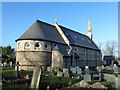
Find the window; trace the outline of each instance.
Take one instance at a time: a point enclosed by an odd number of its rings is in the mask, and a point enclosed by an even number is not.
[[[76,39],[79,37],[75,36]]]
[[[35,42],[35,47],[38,48],[42,47],[41,46],[41,44],[37,42],[36,44]]]
[[[84,38],[81,39],[84,41]]]
[[[64,33],[68,36],[70,35],[66,32]]]
[[[25,46],[25,48],[30,48],[30,43],[26,43]]]
[[[88,40],[89,43],[92,43],[90,42],[92,41]]]
[[[45,45],[45,49],[49,48],[48,47],[48,45]]]
[[[76,53],[78,50],[78,48],[76,46],[74,50]]]

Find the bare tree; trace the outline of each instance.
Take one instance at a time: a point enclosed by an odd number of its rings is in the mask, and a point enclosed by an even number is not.
[[[103,50],[103,54],[106,55],[110,55],[115,56],[117,51],[117,43],[114,39],[113,41],[107,41],[105,44],[105,46]]]

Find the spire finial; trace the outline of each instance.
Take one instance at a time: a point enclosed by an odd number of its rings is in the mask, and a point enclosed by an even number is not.
[[[55,23],[57,23],[57,21],[59,20],[55,19]]]
[[[90,17],[88,20],[88,36],[91,40],[92,38],[92,27],[90,21]]]

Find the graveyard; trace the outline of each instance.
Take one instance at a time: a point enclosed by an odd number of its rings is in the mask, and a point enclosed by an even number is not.
[[[87,66],[84,68],[76,67],[64,68],[63,69],[56,67],[57,68],[53,68],[49,71],[42,71],[40,68],[40,66],[36,66],[36,67],[37,68],[32,71],[26,71],[20,70],[22,71],[17,71],[16,72],[15,67],[14,65],[12,66],[3,66],[2,69],[2,90],[6,90],[16,88],[21,88],[26,90],[27,89],[29,90],[30,88],[47,89],[54,89],[52,90],[59,89],[57,90],[66,89],[71,89],[78,88],[76,89],[85,88],[88,90],[97,89],[103,89],[107,90],[120,89],[120,67],[116,66],[118,65],[110,66],[98,66],[95,68],[90,68]]]

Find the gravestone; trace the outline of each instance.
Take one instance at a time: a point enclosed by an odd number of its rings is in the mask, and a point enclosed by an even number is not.
[[[85,67],[85,71],[84,80],[87,82],[91,82],[91,79],[90,70],[88,66]]]
[[[84,80],[87,82],[91,82],[91,75],[87,74],[84,75]]]
[[[111,82],[115,82],[115,80],[116,76],[114,75],[108,74],[104,74],[104,79],[107,81]]]
[[[73,67],[72,69],[72,73],[75,74],[76,74],[76,68]]]
[[[26,79],[30,79],[28,73],[24,78]]]
[[[6,61],[5,63],[4,61],[3,66],[6,67],[7,65]]]
[[[19,67],[20,65],[18,61],[15,67],[16,67],[15,73],[14,71],[15,77],[19,78]]]
[[[53,68],[51,68],[50,74],[51,76],[55,75],[55,72]]]
[[[105,68],[104,65],[101,66],[102,70],[106,69]]]
[[[88,66],[86,66],[85,69],[85,74],[90,74],[90,70]]]
[[[12,62],[9,62],[10,67],[12,67]]]
[[[81,68],[77,66],[76,68],[77,74],[81,74]]]
[[[115,86],[116,90],[120,90],[120,76],[119,76],[115,78]]]
[[[101,66],[97,66],[98,75],[99,77],[99,81],[101,81],[102,77],[102,72],[101,74],[102,68]]]
[[[32,88],[35,89],[33,88],[38,89],[39,87],[40,80],[41,78],[42,70],[40,66],[41,65],[36,65],[33,71],[33,74],[31,83],[30,88]]]
[[[59,71],[57,72],[57,76],[63,76],[63,72]]]
[[[69,72],[69,70],[65,68],[63,70],[64,77],[70,77]]]
[[[120,73],[120,68],[117,66],[116,65],[115,63],[113,67],[114,73]]]

